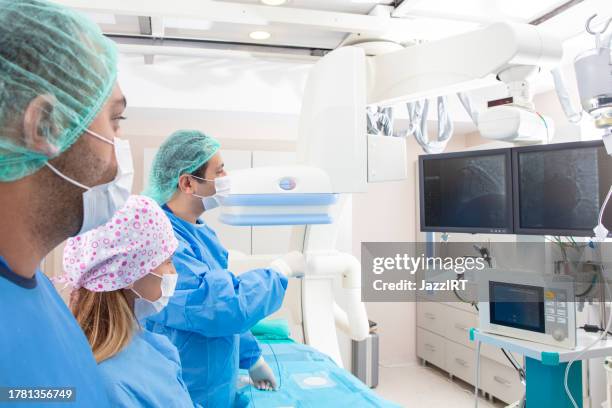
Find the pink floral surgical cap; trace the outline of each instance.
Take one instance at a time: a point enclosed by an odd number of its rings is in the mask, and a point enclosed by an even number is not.
[[[72,286],[76,289],[82,287],[95,292],[105,292],[125,288],[149,273],[172,255],[178,246],[172,227],[163,210],[150,198],[135,195],[129,197],[124,207],[116,212],[110,221],[103,225],[86,233],[69,239],[63,252],[63,263],[65,275],[57,280]]]

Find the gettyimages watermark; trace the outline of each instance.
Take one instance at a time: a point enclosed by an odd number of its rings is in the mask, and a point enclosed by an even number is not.
[[[481,299],[482,291],[478,291],[478,284],[487,284],[492,274],[520,274],[525,277],[525,285],[540,285],[543,279],[552,282],[556,280],[571,281],[575,285],[576,291],[595,298],[604,289],[606,270],[612,271],[612,247],[609,243],[595,245],[589,242],[579,243],[570,241],[566,243],[526,243],[504,242],[499,243],[463,242],[439,243],[386,242],[362,243],[361,253],[362,277],[362,300],[369,302],[390,302],[433,301],[476,303],[490,299]]]

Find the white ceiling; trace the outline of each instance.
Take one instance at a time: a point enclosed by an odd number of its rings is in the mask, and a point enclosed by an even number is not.
[[[257,41],[253,40],[249,37],[249,33],[263,29],[257,25],[243,24],[237,29],[236,24],[215,22],[210,24],[209,30],[203,30],[179,28],[166,28],[167,35],[171,37],[186,38],[205,39],[211,41],[218,41],[238,43],[249,43],[284,46],[331,49],[336,48],[342,41],[345,38],[346,34],[338,32],[329,32],[321,30],[298,27],[293,27],[286,25],[273,23],[265,26],[265,31],[270,33],[271,37],[267,40],[263,41]]]
[[[378,4],[385,5],[391,5],[395,2],[392,0],[357,0],[353,1],[349,0],[288,0],[285,4],[279,7],[317,10],[361,14],[368,14],[373,7]],[[258,0],[217,0],[221,2],[257,5],[262,3]]]
[[[505,21],[528,22],[549,12],[568,0],[404,0],[395,10],[392,5],[394,0],[290,0],[283,6],[263,6],[259,0],[174,0],[172,7],[156,5],[155,12],[142,0],[133,0],[98,2],[91,0],[56,0],[61,3],[76,6],[90,15],[106,33],[135,35],[140,33],[138,16],[153,16],[155,26],[163,26],[161,35],[167,37],[197,39],[228,42],[330,49],[337,47],[351,33],[378,35],[401,42],[417,40],[429,41],[461,33],[495,21]],[[584,0],[563,13],[543,23],[542,27],[549,29],[565,39],[584,31],[584,19],[596,10],[602,15],[612,16],[612,0]],[[252,40],[248,34],[257,30],[268,31],[272,36],[266,40]],[[368,16],[374,10],[383,17]],[[201,11],[200,15],[189,13],[191,9]]]
[[[522,22],[526,23],[544,14],[568,0],[463,0],[459,1],[439,0],[408,0],[403,3],[395,14],[399,16],[446,16],[450,18],[485,22],[499,20]]]
[[[369,33],[363,36],[393,38],[400,42],[417,40],[430,41],[468,31],[498,20],[528,22],[547,13],[568,0],[406,0],[396,9],[388,5],[394,1],[380,0],[289,0],[285,6],[262,6],[259,0],[175,0],[171,3],[146,0],[55,0],[60,3],[85,11],[98,23],[104,32],[112,34],[140,35],[139,16],[150,17],[157,36],[218,41],[232,43],[330,49],[337,47],[351,34]],[[159,80],[159,72],[167,72],[169,84],[176,76],[173,72],[185,72],[184,61],[199,61],[196,73],[201,71],[204,63],[215,63],[214,70],[210,68],[211,75],[221,72],[234,82],[244,71],[251,71],[260,82],[268,82],[271,90],[280,87],[278,79],[289,73],[302,79],[285,82],[302,83],[314,59],[275,61],[257,62],[257,53],[242,47],[243,52],[220,50],[207,56],[191,55],[191,59],[159,56],[155,57],[155,65],[158,69],[153,83]],[[571,82],[573,75],[571,66],[576,53],[593,46],[593,38],[584,32],[584,21],[595,12],[600,13],[595,22],[596,28],[612,14],[612,0],[584,0],[566,11],[542,23],[540,27],[564,39],[564,60],[566,76]],[[503,96],[504,86],[499,85],[473,92],[474,99],[481,102]],[[553,89],[549,72],[542,72],[534,81],[535,94]],[[450,101],[454,119],[469,124],[469,118],[455,99]],[[278,106],[271,101],[267,110],[296,113],[300,101],[296,95],[295,106]],[[262,41],[249,39],[249,33],[256,30],[265,30],[271,33],[270,39]],[[142,78],[150,70],[145,64],[134,70],[134,78]],[[263,105],[254,94],[251,99],[243,97],[245,111],[253,108],[246,102]],[[137,53],[131,52],[129,57],[142,63]],[[244,86],[257,81],[244,77]],[[236,59],[251,53],[255,59]],[[381,16],[368,15],[375,8]],[[221,97],[215,94],[214,100],[217,104]],[[147,106],[145,101],[135,106]],[[262,94],[270,93],[261,88]],[[398,120],[403,117],[400,109]],[[278,96],[279,101],[287,96]]]

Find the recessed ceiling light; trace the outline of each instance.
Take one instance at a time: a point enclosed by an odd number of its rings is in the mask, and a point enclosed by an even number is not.
[[[254,31],[249,34],[250,38],[256,40],[265,40],[270,38],[271,36],[271,34],[269,32],[265,31]]]
[[[261,0],[261,4],[262,3],[265,5],[273,6],[277,6],[285,4],[288,1],[286,0]]]

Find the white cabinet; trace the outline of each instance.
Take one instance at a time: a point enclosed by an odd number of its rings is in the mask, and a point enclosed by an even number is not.
[[[418,304],[417,311],[417,325],[439,335],[444,336],[446,319],[443,315],[446,309],[442,304],[434,302],[422,302]]]
[[[446,371],[452,376],[473,384],[475,377],[475,344],[469,340],[469,329],[478,326],[477,314],[471,306],[464,304],[452,302],[439,302],[422,300],[417,305],[417,357]],[[517,400],[522,396],[524,389],[515,370],[505,358],[500,349],[483,344],[481,348],[481,377],[480,387],[483,391],[505,402],[510,403]],[[521,361],[521,357],[515,354],[516,361]]]
[[[445,333],[445,337],[460,345],[473,349],[475,344],[469,339],[469,332],[470,328],[477,327],[478,323],[477,315],[462,310],[446,307],[442,304],[441,307],[447,310],[444,321]]]
[[[440,368],[445,369],[446,359],[445,351],[446,347],[444,337],[441,336],[421,328],[417,328],[417,355],[421,358],[435,365]]]
[[[481,388],[505,402],[513,402],[520,398],[525,389],[520,381],[515,369],[486,358],[481,358]]]
[[[474,383],[475,375],[475,362],[473,349],[460,345],[451,341],[447,341],[445,344],[446,348],[446,370],[453,375],[469,383]]]

